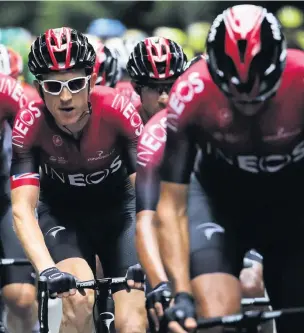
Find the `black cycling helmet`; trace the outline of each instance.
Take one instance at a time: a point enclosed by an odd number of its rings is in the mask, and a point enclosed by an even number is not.
[[[78,68],[85,69],[87,75],[92,74],[96,56],[93,46],[89,43],[87,38],[81,33],[74,29],[66,27],[48,30],[43,34],[36,38],[32,45],[28,58],[28,66],[31,73],[35,76],[49,73],[53,71],[63,71],[69,69]]]
[[[94,71],[97,75],[96,85],[108,86],[109,87],[114,87],[120,78],[121,74],[118,64],[118,60],[111,50],[102,44],[96,49],[96,61],[94,67]]]
[[[286,43],[279,22],[274,15],[262,7],[253,5],[238,5],[227,9],[215,19],[210,29],[207,40],[207,62],[210,73],[214,81],[224,94],[235,99],[242,99],[245,94],[248,103],[261,102],[273,96],[279,87],[281,76],[285,67],[287,51],[286,50]]]
[[[187,58],[181,46],[173,41],[169,39],[161,37],[151,37],[139,42],[135,47],[129,58],[127,65],[127,70],[132,81],[141,85],[152,83],[157,83],[160,81],[167,81],[174,80],[182,74],[187,63]]]

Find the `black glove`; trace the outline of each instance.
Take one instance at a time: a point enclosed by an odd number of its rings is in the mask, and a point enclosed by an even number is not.
[[[76,289],[76,280],[74,276],[68,273],[62,272],[58,269],[56,267],[52,267],[45,270],[40,273],[40,276],[46,277],[47,281],[48,290],[51,298],[56,298],[57,294],[60,294],[64,292],[68,292],[72,289]]]
[[[150,308],[155,308],[155,303],[158,302],[162,304],[163,310],[167,309],[169,306],[170,302],[172,298],[172,291],[170,282],[160,282],[148,295],[147,293],[146,302],[146,306],[147,310],[152,309]]]
[[[146,307],[148,315],[148,320],[151,333],[152,332],[156,332],[156,327],[160,327],[160,331],[167,331],[161,326],[166,325],[166,323],[162,321],[162,318],[155,307],[155,302],[159,302],[162,306],[164,312],[169,306],[172,299],[172,291],[170,282],[162,282],[155,286],[154,288],[151,292],[147,294],[146,299]],[[158,320],[152,316],[149,310],[152,310],[150,309],[154,309],[156,315],[158,319]]]
[[[126,274],[126,279],[128,283],[129,280],[133,280],[135,284],[136,283],[140,283],[141,285],[140,289],[143,289],[146,278],[145,272],[143,270],[140,264],[136,264],[134,265],[129,267]],[[129,286],[132,287],[134,286]]]
[[[167,323],[174,321],[178,322],[181,326],[185,329],[184,323],[187,318],[196,318],[195,306],[195,302],[193,296],[185,292],[182,292],[177,294],[176,295],[174,299],[174,305],[169,308],[165,311],[165,318]]]

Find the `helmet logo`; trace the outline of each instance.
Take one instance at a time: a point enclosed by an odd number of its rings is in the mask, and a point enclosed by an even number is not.
[[[256,11],[247,11],[252,13],[249,17],[244,10],[253,5],[240,5],[228,10],[225,19],[224,19],[226,27],[225,48],[225,53],[230,56],[234,63],[240,79],[243,83],[247,81],[251,62],[256,55],[260,52],[261,46],[261,22],[265,16],[266,10],[261,7],[256,7]],[[238,43],[242,40],[247,42],[242,55],[239,49],[240,44]]]
[[[149,51],[150,51],[154,60],[159,62],[164,61],[167,59],[167,54],[163,52],[163,47],[165,46],[167,52],[170,53],[170,50],[168,50],[168,46],[166,42],[165,42],[163,38],[159,38],[156,37],[152,38],[147,38],[145,41],[147,48],[149,47]],[[152,52],[152,48],[153,50],[155,52]]]
[[[247,14],[252,12],[248,10],[247,5],[243,6],[237,6],[230,10],[228,12],[225,18],[225,21],[228,33],[232,36],[238,34],[238,39],[246,39],[249,33],[253,31],[256,26],[260,26],[256,23],[262,18],[262,13],[263,9],[260,7],[256,7],[256,9],[249,18]]]
[[[49,39],[52,39],[55,43],[57,45],[53,46],[51,47],[53,47],[53,51],[58,52],[66,50],[68,42],[68,37],[69,35],[66,30],[68,28],[63,27],[62,28],[50,29],[49,32]],[[62,39],[64,35],[67,37],[67,43],[64,45],[62,45]]]
[[[61,68],[70,68],[71,66],[71,30],[70,28],[62,27],[63,28],[51,29],[47,30],[45,34],[46,36],[46,43],[50,57],[52,61],[53,65],[50,69],[53,70],[57,70]],[[64,52],[62,51],[66,51],[65,63],[62,67],[62,64],[59,65],[55,55],[56,52]],[[62,44],[64,35],[66,38],[65,44]],[[52,40],[55,44],[56,45],[52,45]]]
[[[153,37],[155,38],[146,38],[144,41],[147,50],[147,54],[149,62],[150,62],[152,67],[153,73],[151,71],[150,75],[151,77],[160,78],[165,78],[169,76],[170,74],[170,64],[172,56],[170,52],[170,49],[169,42],[167,39],[160,37],[161,38],[157,38]],[[166,62],[165,69],[165,73],[160,74],[158,71],[157,67],[156,62]],[[163,50],[165,47],[165,51]]]

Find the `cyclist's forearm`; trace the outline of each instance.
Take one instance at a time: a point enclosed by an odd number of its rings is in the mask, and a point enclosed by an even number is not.
[[[175,292],[186,292],[191,293],[190,279],[189,274],[189,248],[188,243],[183,235],[184,227],[187,223],[187,216],[178,216],[174,214],[166,214],[166,219],[161,221],[159,235],[161,256],[166,270],[170,278],[174,285]]]
[[[55,266],[55,265],[46,246],[43,235],[36,219],[33,212],[31,213],[27,213],[13,206],[13,212],[14,228],[16,233],[27,256],[33,265],[36,271],[40,272],[49,267]]]
[[[164,269],[160,254],[157,237],[157,231],[153,223],[153,219],[155,216],[155,212],[151,211],[145,211],[137,214],[136,237],[136,246],[139,259],[147,275],[148,279],[150,283],[153,288],[161,282],[169,280]]]

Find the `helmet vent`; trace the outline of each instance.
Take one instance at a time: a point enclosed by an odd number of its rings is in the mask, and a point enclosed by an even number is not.
[[[241,62],[244,63],[245,61],[245,54],[247,46],[247,40],[238,40],[238,46],[240,57]]]

